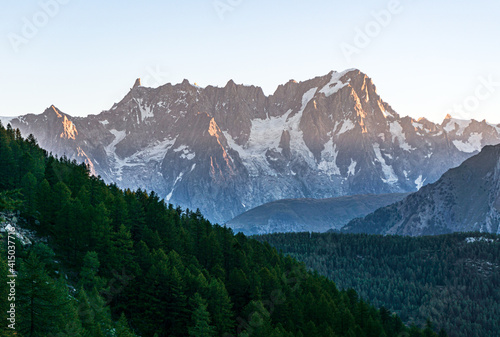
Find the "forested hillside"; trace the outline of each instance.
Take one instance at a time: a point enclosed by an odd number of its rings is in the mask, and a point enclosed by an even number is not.
[[[500,336],[500,236],[478,233],[464,233],[415,238],[409,237],[358,234],[314,233],[288,233],[254,237],[260,241],[267,242],[286,254],[306,263],[307,267],[315,270],[334,281],[340,289],[353,288],[362,297],[377,307],[383,306],[398,313],[405,323],[421,324],[430,318],[440,328],[444,328],[450,336],[460,337],[483,336]]]
[[[0,203],[5,220],[18,229],[29,228],[38,235],[33,245],[16,245],[16,331],[8,329],[3,318],[2,331],[3,336],[43,337],[48,336],[198,336],[377,336],[435,336],[429,325],[423,329],[405,327],[400,318],[383,309],[379,310],[360,299],[354,291],[339,291],[331,280],[306,271],[305,267],[292,258],[281,255],[272,247],[208,222],[199,212],[185,211],[166,204],[153,192],[122,190],[88,174],[88,168],[63,158],[53,158],[40,148],[33,136],[24,141],[18,131],[0,126]],[[0,256],[0,309],[4,314],[11,302],[6,300],[9,289],[5,279],[8,273],[7,254],[3,244]]]

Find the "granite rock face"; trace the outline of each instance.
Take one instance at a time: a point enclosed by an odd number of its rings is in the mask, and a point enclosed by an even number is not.
[[[328,198],[353,194],[411,192],[438,179],[445,171],[477,153],[484,145],[500,143],[500,128],[483,122],[447,119],[440,125],[424,119],[415,120],[409,117],[402,117],[380,98],[371,79],[358,70],[335,72],[299,83],[291,81],[278,87],[273,95],[266,96],[260,87],[238,85],[230,80],[224,88],[210,86],[203,88],[190,84],[187,80],[175,85],[167,84],[155,89],[135,85],[125,97],[106,111],[85,117],[71,117],[52,106],[40,115],[25,115],[9,121],[26,136],[32,132],[43,147],[55,154],[86,162],[107,182],[115,182],[118,186],[154,190],[169,202],[193,209],[199,208],[210,220],[223,223],[252,208],[271,201],[289,198]]]

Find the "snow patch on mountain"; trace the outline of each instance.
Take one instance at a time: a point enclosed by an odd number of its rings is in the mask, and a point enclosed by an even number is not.
[[[452,118],[448,120],[448,123],[442,128],[448,133],[452,132],[450,131],[456,130],[456,135],[459,136],[463,135],[464,130],[470,125],[471,121],[472,120],[463,120]]]
[[[343,123],[341,128],[337,134],[338,135],[340,135],[350,130],[354,129],[355,125],[354,124],[351,120],[345,120]]]
[[[227,131],[222,131],[225,137],[229,146],[238,153],[246,168],[248,169],[251,176],[258,176],[261,170],[268,171],[269,169],[266,157],[266,152],[270,149],[276,149],[277,152],[283,130],[287,128],[287,119],[293,110],[290,110],[282,116],[278,117],[272,117],[264,119],[253,119],[251,127],[249,140],[242,146],[238,145]]]
[[[136,153],[130,157],[129,161],[136,162],[142,162],[147,163],[151,161],[155,161],[158,162],[162,160],[169,149],[175,144],[176,138],[172,139],[166,139],[163,141],[158,141],[152,145]]]
[[[333,144],[333,139],[330,139],[325,145],[324,149],[321,153],[322,160],[318,165],[318,169],[330,176],[335,175],[340,175],[340,170],[336,163],[337,156],[339,152],[336,148],[336,144]]]
[[[318,88],[312,88],[303,94],[302,101],[302,106],[298,113],[291,117],[287,118],[287,127],[289,131],[290,135],[290,144],[291,148],[296,150],[296,153],[300,155],[308,164],[311,168],[315,166],[315,162],[314,157],[312,153],[305,143],[303,136],[303,132],[299,126],[303,113],[309,102],[313,99],[316,92]]]
[[[426,179],[423,179],[423,177],[421,174],[415,181],[415,183],[417,190],[420,190],[422,187]]]
[[[120,143],[124,139],[126,138],[126,130],[119,131],[111,128],[110,132],[116,137],[110,144],[105,147],[105,151],[109,158],[111,162],[116,163],[112,169],[117,176],[117,181],[122,181],[123,168],[127,166],[141,166],[144,164],[140,162],[134,162],[136,163],[130,162],[128,158],[123,159],[118,156],[115,151],[116,149],[116,145]]]
[[[304,93],[302,100],[302,105],[299,111],[292,116],[293,110],[289,109],[286,113],[278,117],[270,117],[262,119],[258,118],[251,120],[250,136],[246,144],[239,146],[227,131],[222,131],[229,145],[233,150],[237,151],[246,168],[248,169],[250,176],[258,176],[262,173],[273,175],[272,170],[269,166],[266,154],[268,150],[273,150],[277,152],[281,152],[279,145],[282,133],[286,130],[290,133],[290,140],[292,151],[302,156],[311,167],[315,167],[314,157],[305,143],[303,137],[303,133],[299,126],[303,112],[316,93],[317,88],[313,88]]]
[[[326,98],[338,92],[339,90],[348,85],[348,83],[341,83],[340,78],[344,76],[346,73],[350,71],[350,70],[342,72],[338,73],[339,72],[333,72],[331,76],[330,82],[322,88],[319,92],[325,94]]]
[[[456,148],[460,151],[467,153],[472,153],[478,151],[480,151],[482,147],[481,140],[482,142],[482,134],[478,133],[472,133],[469,138],[467,142],[465,142],[458,140],[454,140],[453,143]]]
[[[196,156],[196,153],[191,151],[188,145],[182,145],[173,150],[175,152],[182,152],[180,155],[180,157],[184,159],[191,160]]]
[[[416,122],[412,122],[412,125],[416,128],[414,129],[419,129],[424,130],[424,128],[423,124],[418,123]]]
[[[415,148],[413,148],[406,142],[406,138],[402,127],[400,123],[396,121],[397,122],[390,123],[390,131],[392,135],[392,142],[394,143],[395,139],[398,139],[399,147],[404,150],[410,152],[411,150],[415,150]]]
[[[394,116],[382,107],[381,108],[382,112],[385,118],[389,117],[393,118]]]
[[[355,175],[356,171],[357,162],[355,161],[351,158],[351,162],[348,168],[348,173],[347,171],[348,176],[352,176]]]
[[[311,88],[311,89],[304,93],[302,99],[302,106],[299,112],[299,114],[302,114],[306,107],[309,102],[313,99],[318,88]]]
[[[152,107],[150,106],[144,105],[143,107],[143,100],[142,98],[136,99],[134,97],[134,100],[137,104],[139,108],[141,115],[141,122],[145,122],[143,121],[147,118],[154,117],[154,115]]]
[[[384,173],[385,179],[381,178],[384,183],[393,184],[397,183],[399,179],[398,178],[394,171],[393,167],[387,164],[381,153],[380,146],[377,142],[373,144],[373,148],[376,158],[376,160],[381,164],[383,175]]]
[[[167,196],[165,198],[167,202],[170,200],[175,189],[177,183],[182,180],[182,178],[184,174],[183,172],[180,172],[178,176],[176,178],[174,182],[171,190]]]
[[[116,145],[122,141],[126,136],[126,132],[125,130],[119,131],[115,129],[112,129],[108,131],[115,136],[115,139],[107,146],[105,148],[106,153],[111,156],[116,154],[115,153]]]

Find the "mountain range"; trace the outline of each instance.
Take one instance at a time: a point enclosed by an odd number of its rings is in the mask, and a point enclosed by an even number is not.
[[[292,80],[278,87],[272,95],[266,96],[260,87],[239,85],[230,80],[225,87],[208,86],[204,88],[191,84],[186,80],[177,85],[168,84],[155,88],[141,87],[139,79],[124,98],[107,110],[87,117],[72,117],[53,105],[40,114],[29,114],[14,118],[2,118],[3,124],[10,123],[26,136],[32,132],[41,146],[54,154],[87,163],[92,173],[123,188],[154,190],[167,201],[185,208],[198,209],[211,221],[224,223],[244,212],[267,202],[293,198],[329,198],[358,194],[404,193],[416,191],[426,184],[435,182],[443,173],[480,151],[483,146],[500,143],[500,127],[486,122],[457,120],[448,116],[440,125],[423,118],[402,117],[381,99],[372,80],[359,70],[352,69],[341,72],[333,72],[302,82]]]

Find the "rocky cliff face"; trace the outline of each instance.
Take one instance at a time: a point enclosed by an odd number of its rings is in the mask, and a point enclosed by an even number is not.
[[[476,231],[500,234],[500,145],[485,147],[479,154],[467,160],[457,168],[452,169],[447,172],[436,183],[425,186],[417,192],[410,195],[402,201],[380,209],[362,219],[355,219],[342,229],[346,232],[409,235],[413,236],[442,234],[454,232],[465,232]]]
[[[436,181],[444,172],[479,151],[483,145],[500,143],[499,128],[483,122],[446,119],[441,126],[426,120],[400,116],[380,98],[371,79],[356,69],[339,73],[335,72],[300,83],[292,81],[278,87],[274,94],[267,97],[259,87],[238,85],[230,80],[224,88],[212,87],[200,88],[186,81],[176,85],[167,84],[157,88],[142,87],[138,81],[127,95],[109,110],[83,118],[72,118],[52,106],[40,115],[27,115],[9,121],[25,135],[33,132],[43,147],[56,154],[90,163],[94,171],[108,182],[115,182],[121,187],[153,189],[168,201],[192,209],[199,208],[211,221],[224,222],[249,209],[267,202],[287,198],[326,198],[354,194],[402,192],[415,191],[424,184]]]

